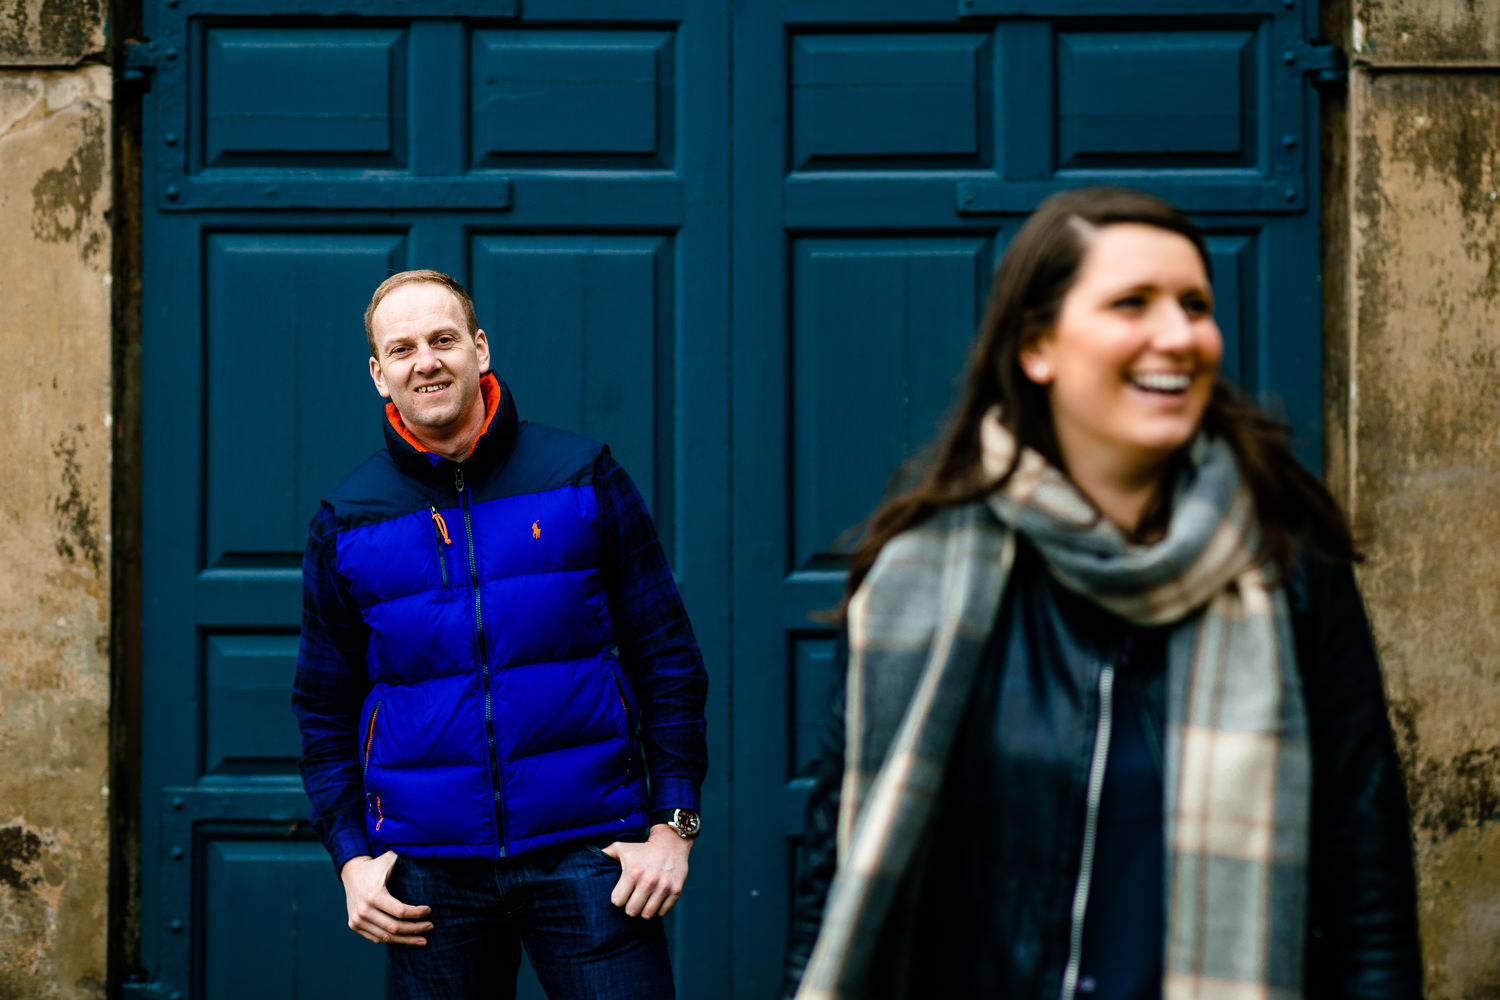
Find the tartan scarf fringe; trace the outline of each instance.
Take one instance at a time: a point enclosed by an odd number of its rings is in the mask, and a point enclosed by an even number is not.
[[[1024,450],[1008,483],[984,502],[946,510],[887,544],[850,603],[846,759],[838,830],[839,866],[825,907],[823,926],[798,995],[803,1000],[905,995],[901,984],[869,982],[879,933],[937,802],[947,762],[1013,562],[1016,534],[1025,534],[1059,582],[1142,627],[1168,624],[1167,661],[1164,1000],[1291,1000],[1302,995],[1311,770],[1306,721],[1284,593],[1262,572],[1253,504],[1227,444],[1201,437],[1190,446],[1188,469],[1174,490],[1172,519],[1164,538],[1149,546],[1131,546],[1061,472]],[[994,479],[1011,467],[1015,445],[993,410],[980,428],[985,472]]]

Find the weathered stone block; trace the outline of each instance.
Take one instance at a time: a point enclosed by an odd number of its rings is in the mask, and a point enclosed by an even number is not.
[[[9,460],[0,482],[0,731],[0,924],[0,998],[103,998],[106,972],[108,832],[111,339],[111,252],[108,214],[111,204],[111,76],[104,66],[69,72],[0,72],[0,352],[6,359],[6,401],[0,408],[0,432]]]
[[[108,4],[103,0],[0,0],[0,66],[50,65],[62,66],[75,64],[90,56],[102,54],[106,47],[105,27]]]
[[[1500,929],[1494,874],[1482,877],[1481,846],[1488,844],[1492,873],[1500,808],[1500,224],[1500,74],[1355,74],[1351,91],[1352,296],[1350,378],[1352,506],[1357,525],[1367,533],[1370,560],[1361,574],[1386,672],[1412,803],[1422,879],[1430,1000],[1500,996],[1500,970],[1493,957]]]
[[[1354,0],[1353,41],[1356,55],[1378,62],[1400,62],[1404,63],[1500,61],[1500,0]]]

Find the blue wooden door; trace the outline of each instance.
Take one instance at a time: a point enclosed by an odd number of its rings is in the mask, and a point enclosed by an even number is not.
[[[310,836],[296,763],[300,745],[289,703],[300,616],[300,554],[318,497],[382,442],[380,402],[368,380],[361,313],[372,289],[394,270],[434,267],[464,280],[522,415],[605,439],[649,500],[716,681],[710,720],[718,761],[727,758],[728,541],[728,137],[728,10],[681,0],[369,0],[353,5],[303,0],[152,0],[145,24],[158,64],[144,111],[144,624],[141,960],[150,981],[132,990],[150,996],[316,998],[384,995],[383,951],[347,931],[341,893],[321,844]],[[693,892],[669,922],[683,980],[721,981],[728,940],[727,837],[712,838],[694,855]],[[708,812],[726,815],[728,767],[717,768],[705,793]]]
[[[998,256],[1029,210],[1052,191],[1090,183],[1119,183],[1157,192],[1191,213],[1208,230],[1229,375],[1292,421],[1304,462],[1318,467],[1320,396],[1316,100],[1307,76],[1328,54],[1307,44],[1316,23],[1315,3],[1278,0],[767,0],[735,5],[734,62],[734,701],[734,906],[736,995],[765,996],[774,990],[810,771],[829,692],[833,632],[808,615],[838,604],[845,562],[834,542],[873,509],[898,463],[931,439],[951,402]]]
[[[149,0],[145,22],[158,66],[144,113],[142,826],[140,996],[222,998],[381,995],[380,952],[349,933],[327,857],[306,829],[289,695],[300,605],[299,556],[316,499],[380,441],[378,404],[365,373],[360,315],[371,289],[392,270],[433,266],[465,279],[523,415],[609,440],[652,504],[712,673],[707,825],[671,935],[683,995],[762,997],[776,984],[815,731],[827,703],[832,632],[808,615],[837,603],[845,566],[834,541],[874,506],[896,464],[930,438],[951,399],[996,258],[1031,206],[1061,187],[1111,180],[1155,190],[1192,212],[1209,231],[1230,374],[1292,420],[1310,465],[1320,449],[1316,139],[1312,0],[364,0]]]

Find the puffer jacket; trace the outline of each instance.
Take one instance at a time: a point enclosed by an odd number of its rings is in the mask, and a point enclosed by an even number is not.
[[[1141,677],[1159,676],[1165,660],[1161,640],[1058,585],[1024,537],[986,649],[986,661],[954,751],[936,815],[942,821],[925,834],[876,953],[889,965],[861,978],[882,985],[882,996],[972,995],[1057,997],[1069,951],[1070,914],[1083,840],[1085,789],[1098,713],[1097,675],[1126,648],[1159,662],[1137,665]],[[1306,553],[1287,585],[1298,665],[1309,717],[1313,767],[1306,997],[1310,1000],[1418,1000],[1423,993],[1406,797],[1386,711],[1382,681],[1362,603],[1351,571]],[[828,889],[837,867],[836,838],[844,753],[844,688],[840,677],[822,742],[816,785],[808,807],[803,874],[798,881],[782,995],[793,997],[816,940]],[[1161,731],[1160,691],[1140,698],[1156,705],[1154,727]],[[847,663],[847,649],[840,643],[838,665]]]
[[[508,391],[493,374],[481,381],[487,408],[485,426],[470,456],[458,463],[424,451],[393,415],[386,421],[386,445],[326,496],[313,522],[304,567],[304,622],[295,705],[304,737],[303,773],[317,827],[337,866],[355,853],[394,851],[417,858],[499,858],[587,837],[620,837],[647,827],[647,788],[637,739],[635,694],[614,654],[615,635],[603,577],[593,473],[604,447],[590,439],[518,419]],[[346,800],[363,789],[363,809]]]

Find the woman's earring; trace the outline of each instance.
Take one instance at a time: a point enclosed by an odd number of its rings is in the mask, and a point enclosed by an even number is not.
[[[1033,380],[1039,382],[1049,377],[1050,373],[1050,368],[1045,362],[1039,362],[1032,366],[1030,373]]]

